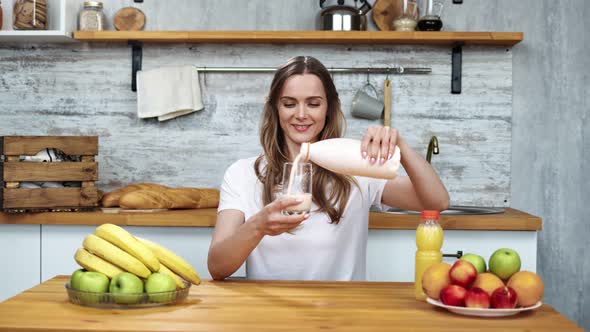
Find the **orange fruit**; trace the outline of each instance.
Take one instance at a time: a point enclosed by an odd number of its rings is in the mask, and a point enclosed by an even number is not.
[[[492,273],[487,272],[478,274],[472,286],[473,287],[477,287],[482,289],[491,297],[493,292],[497,289],[501,287],[505,286],[503,281],[498,277]]]
[[[541,278],[535,273],[528,271],[519,271],[510,278],[507,285],[515,290],[517,294],[517,305],[524,307],[532,306],[533,305],[542,299],[544,292],[544,284]]]
[[[438,300],[441,290],[445,287],[451,284],[449,276],[449,270],[451,269],[451,265],[447,263],[440,262],[432,265],[423,273],[422,278],[422,287],[425,294],[429,297]]]

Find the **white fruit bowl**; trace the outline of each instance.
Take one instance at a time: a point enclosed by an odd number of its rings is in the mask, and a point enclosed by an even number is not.
[[[435,306],[443,308],[457,314],[470,316],[489,317],[500,317],[511,316],[517,314],[521,312],[532,310],[539,308],[543,303],[540,301],[533,305],[528,307],[517,308],[511,309],[491,309],[476,308],[462,307],[446,305],[439,301],[431,298],[427,298],[427,302]]]
[[[161,292],[143,293],[124,294],[120,293],[102,293],[81,291],[71,288],[69,283],[65,284],[69,299],[71,303],[84,306],[103,308],[141,308],[168,305],[172,305],[180,303],[187,298],[191,286],[192,285],[184,280],[185,288],[172,291]]]

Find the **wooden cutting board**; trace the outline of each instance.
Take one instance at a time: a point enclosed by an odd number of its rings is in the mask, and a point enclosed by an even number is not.
[[[393,20],[401,14],[402,10],[402,6],[403,0],[376,0],[372,10],[372,17],[375,24],[380,30],[385,31],[393,31]],[[418,10],[418,17],[419,15],[419,8]]]
[[[115,14],[114,21],[114,25],[117,31],[136,31],[144,29],[146,19],[144,13],[140,10],[136,8],[132,7],[126,7],[121,9]]]

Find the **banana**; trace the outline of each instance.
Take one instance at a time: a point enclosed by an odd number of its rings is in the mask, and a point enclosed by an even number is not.
[[[160,267],[159,261],[152,251],[139,241],[123,228],[116,225],[107,223],[99,226],[95,230],[95,235],[113,244],[136,258],[153,272],[159,271]]]
[[[173,278],[176,284],[178,289],[182,289],[185,288],[185,283],[184,283],[182,278],[181,278],[176,274],[169,269],[163,264],[160,264],[160,268],[158,272],[161,273],[169,275]]]
[[[161,263],[174,272],[179,275],[186,280],[191,282],[196,285],[200,285],[200,279],[198,274],[190,264],[180,257],[168,249],[160,245],[148,240],[136,237],[139,241],[143,243],[152,250]]]
[[[115,265],[116,265],[124,270],[146,279],[151,273],[149,269],[140,261],[126,252],[107,241],[93,234],[88,234],[83,242],[83,247],[92,253]]]
[[[89,271],[93,271],[102,273],[112,279],[116,275],[124,271],[119,268],[106,261],[101,258],[90,253],[86,250],[80,247],[76,252],[74,257],[76,262],[85,269]]]

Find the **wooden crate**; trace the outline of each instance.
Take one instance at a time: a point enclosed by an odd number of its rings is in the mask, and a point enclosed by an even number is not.
[[[0,186],[0,208],[9,212],[22,211],[65,210],[74,209],[97,207],[99,195],[95,182],[98,178],[98,165],[94,158],[98,153],[98,136],[0,136],[0,154],[5,159],[0,164],[1,181]],[[47,148],[53,148],[63,151],[67,156],[80,156],[80,161],[46,162],[37,162],[19,161],[21,155],[34,155]],[[37,182],[50,181],[81,181],[81,187],[50,188],[19,188],[20,182]]]

